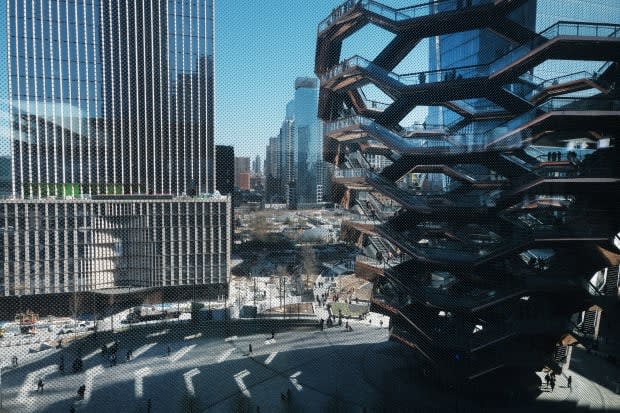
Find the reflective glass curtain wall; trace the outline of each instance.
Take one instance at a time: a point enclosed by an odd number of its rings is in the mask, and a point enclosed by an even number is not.
[[[103,0],[46,0],[40,1],[6,0],[6,43],[9,66],[8,85],[12,123],[13,195],[17,197],[37,197],[65,195],[67,186],[72,185],[71,194],[173,194],[210,192],[214,189],[213,96],[213,11],[212,1],[196,0],[107,1]]]

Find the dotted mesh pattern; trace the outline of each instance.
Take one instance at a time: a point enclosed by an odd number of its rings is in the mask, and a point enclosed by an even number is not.
[[[505,409],[567,411],[620,409],[618,312],[620,248],[618,212],[620,100],[616,92],[620,73],[620,5],[599,0],[555,2],[548,0],[435,0],[428,2],[353,0],[317,8],[313,26],[314,77],[298,77],[282,123],[260,156],[235,156],[235,147],[215,143],[215,7],[229,8],[239,29],[270,24],[247,12],[247,22],[231,4],[214,5],[214,0],[7,0],[0,2],[0,232],[0,376],[0,412],[245,412],[496,411]],[[314,6],[296,2],[284,10],[280,2],[247,3],[246,12],[264,6],[284,22],[287,11]]]

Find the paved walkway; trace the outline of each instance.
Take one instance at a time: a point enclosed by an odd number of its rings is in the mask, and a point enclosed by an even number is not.
[[[209,337],[207,332],[173,336],[175,325],[162,326],[161,331],[152,333],[158,342],[130,342],[122,333],[118,335],[121,346],[119,354],[124,357],[128,343],[133,346],[133,359],[128,362],[122,360],[114,367],[97,353],[84,355],[84,372],[62,375],[57,368],[60,350],[50,350],[49,357],[31,364],[5,373],[2,378],[5,409],[13,413],[39,412],[46,413],[64,413],[73,404],[79,412],[147,412],[147,403],[151,399],[152,413],[256,411],[258,406],[262,412],[295,411],[327,411],[352,412],[397,410],[405,406],[416,406],[416,411],[433,412],[479,411],[479,401],[459,399],[455,394],[440,391],[414,376],[415,367],[411,354],[400,345],[389,341],[386,325],[381,329],[376,321],[382,316],[372,314],[372,324],[365,320],[352,322],[353,332],[335,328],[276,331],[272,340],[270,330],[257,334],[222,337]],[[603,386],[593,383],[585,372],[572,371],[573,389],[565,388],[565,378],[559,376],[555,392],[542,392],[538,401],[571,402],[573,406],[606,410],[620,409],[620,397]],[[577,353],[577,366],[596,366],[590,355]],[[75,398],[77,388],[83,384],[87,385],[84,401]],[[35,384],[39,377],[45,378],[44,392],[37,392]],[[535,405],[524,405],[515,411],[538,411]]]

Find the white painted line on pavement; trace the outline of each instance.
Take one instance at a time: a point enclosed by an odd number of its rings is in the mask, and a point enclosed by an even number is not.
[[[297,377],[303,372],[299,371],[295,372],[297,373],[292,374],[289,378],[289,379],[295,388],[299,391],[301,391],[303,387],[303,386],[298,383]]]
[[[234,335],[236,336],[231,336],[224,339],[225,342],[228,342],[233,341],[238,339],[238,336]]]
[[[21,402],[26,402],[27,397],[30,390],[36,390],[39,377],[40,378],[45,378],[46,375],[51,373],[59,367],[55,364],[30,373],[26,375],[24,382],[21,387],[18,396],[18,400]]]
[[[165,329],[160,331],[151,333],[146,335],[147,338],[159,336],[161,336],[169,333],[170,330],[169,329]]]
[[[97,349],[84,357],[83,360],[84,361],[88,360],[97,355],[101,353],[101,350],[99,349]]]
[[[184,340],[189,340],[201,337],[202,335],[202,333],[196,333],[198,334],[191,335],[184,337]]]
[[[197,368],[195,368],[183,374],[184,379],[187,391],[191,396],[195,396],[195,391],[193,383],[192,378],[197,375],[200,374],[200,370]]]
[[[218,363],[222,363],[225,360],[237,349],[234,348],[232,348],[227,350],[220,355],[217,360]]]
[[[190,345],[192,346],[185,347],[180,350],[176,352],[170,357],[170,361],[172,362],[176,362],[194,348],[197,345]]]
[[[140,399],[143,395],[143,378],[148,375],[150,374],[151,370],[150,368],[146,367],[135,372],[135,396]]]
[[[149,344],[139,347],[134,353],[133,351],[132,359],[134,359],[138,357],[146,352],[158,344],[156,343],[149,343]]]
[[[84,385],[86,386],[84,396],[84,404],[87,404],[91,396],[93,387],[94,380],[95,376],[96,376],[104,371],[104,367],[100,365],[93,368],[87,370],[85,374],[86,378]]]
[[[275,339],[268,339],[267,340],[266,339],[264,343],[265,345],[274,344],[276,342]]]
[[[239,388],[246,397],[251,397],[250,391],[247,388],[243,381],[243,377],[244,378],[251,374],[248,370],[244,370],[234,375],[235,380]]]
[[[279,352],[272,352],[265,361],[265,364],[270,364],[278,353]]]

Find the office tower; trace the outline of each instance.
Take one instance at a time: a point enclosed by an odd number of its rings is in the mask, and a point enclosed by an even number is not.
[[[221,194],[228,195],[234,193],[235,162],[234,151],[234,147],[233,146],[216,145],[216,188]]]
[[[618,132],[620,128],[620,100],[618,96],[620,35],[620,4],[600,1],[566,2],[519,0],[437,1],[397,9],[374,2],[348,1],[333,11],[318,27],[315,70],[320,79],[319,117],[325,121],[324,158],[335,165],[333,199],[362,216],[343,221],[344,238],[361,246],[364,253],[356,261],[356,274],[373,282],[372,310],[390,315],[390,338],[414,349],[425,374],[457,386],[480,389],[498,373],[501,380],[516,379],[547,366],[559,372],[574,339],[588,346],[586,330],[597,330],[595,308],[613,309],[618,299],[618,270],[620,251],[612,241],[620,229],[616,208],[620,183]],[[340,56],[343,40],[369,23],[394,33],[394,38],[372,61],[360,56]],[[434,39],[430,70],[418,73],[394,73],[399,63],[424,39]],[[442,109],[432,121],[409,125],[400,124],[416,105]],[[389,103],[369,104],[360,88],[373,84],[390,98]],[[443,185],[426,185],[428,180]]]
[[[235,174],[234,167],[235,163],[234,148],[233,146],[216,145],[216,189],[220,194],[229,196],[231,197],[230,220],[231,223],[229,227],[229,239],[233,240],[235,221],[234,222],[236,199],[235,201],[234,180]]]
[[[228,234],[230,200],[212,194],[215,188],[215,157],[213,131],[213,2],[201,0],[146,1],[124,2],[112,0],[75,1],[47,0],[38,1],[10,0],[2,4],[7,26],[0,32],[0,51],[7,71],[1,90],[5,90],[0,142],[2,186],[6,198],[0,204],[0,239],[2,296],[85,291],[121,286],[145,287],[212,284],[227,285],[229,275],[230,245]],[[9,174],[10,190],[5,186]]]
[[[252,170],[252,174],[255,175],[261,175],[262,171],[262,164],[261,160],[260,155],[256,155],[255,159],[253,161]]]
[[[296,135],[295,162],[297,170],[297,189],[298,203],[313,204],[317,203],[317,189],[322,183],[322,176],[320,167],[322,163],[321,150],[321,124],[317,116],[318,92],[318,82],[317,78],[300,77],[295,80],[294,109],[294,118]]]
[[[243,173],[249,175],[245,179],[249,181],[249,176],[251,169],[251,162],[249,157],[235,157],[234,166],[235,187],[243,189],[250,189],[248,188],[241,188],[241,177]]]
[[[283,192],[290,208],[296,208],[298,204],[315,205],[323,201],[323,192],[325,187],[330,185],[325,182],[328,177],[329,170],[322,159],[322,148],[321,143],[322,123],[317,117],[318,89],[318,82],[316,78],[300,77],[295,80],[295,90],[294,97],[287,105],[285,119],[281,127],[277,145],[280,152],[278,159],[278,174],[284,185]]]
[[[265,203],[284,203],[284,198],[282,190],[282,180],[280,176],[280,165],[279,163],[280,159],[279,155],[280,151],[279,146],[279,137],[270,137],[266,150],[265,167]]]
[[[296,209],[297,201],[296,185],[297,179],[297,174],[298,170],[296,164],[296,131],[294,119],[294,101],[287,103],[286,112],[286,117],[281,126],[278,138],[278,143],[279,155],[278,153],[279,175],[282,186],[281,191],[284,199],[289,208]]]

